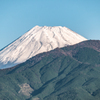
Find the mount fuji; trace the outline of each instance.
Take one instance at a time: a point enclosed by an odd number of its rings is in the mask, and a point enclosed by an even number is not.
[[[65,27],[58,26],[52,27],[42,26],[44,27],[36,26],[34,27],[26,33],[9,45],[0,51],[0,69],[10,68],[11,67],[20,63],[24,62],[30,58],[40,53],[49,51],[54,49],[58,47],[59,48],[69,45],[73,45],[83,41],[87,40],[87,39],[76,33],[69,29]]]

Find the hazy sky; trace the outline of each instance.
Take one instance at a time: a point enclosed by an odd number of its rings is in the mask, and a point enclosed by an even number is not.
[[[2,48],[13,41],[17,38],[25,33],[32,28],[37,25],[42,26],[65,26],[76,32],[81,35],[87,38],[88,39],[99,39],[100,41],[100,0],[0,0],[0,49]]]

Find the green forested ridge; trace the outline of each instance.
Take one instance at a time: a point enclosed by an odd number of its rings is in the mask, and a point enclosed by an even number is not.
[[[58,48],[52,51],[46,53],[42,53],[28,60],[24,63],[18,65],[14,67],[8,69],[4,69],[0,70],[0,100],[100,100],[100,52],[100,41],[96,41],[90,40],[91,41],[86,41],[75,45],[62,48]]]

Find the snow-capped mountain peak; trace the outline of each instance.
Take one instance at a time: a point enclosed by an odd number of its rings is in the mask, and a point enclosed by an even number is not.
[[[9,45],[1,51],[0,52],[0,69],[12,67],[12,66],[23,62],[36,55],[37,54],[44,52],[46,52],[54,49],[58,47],[63,47],[68,45],[72,45],[80,42],[85,40],[87,39],[83,37],[76,33],[65,27],[58,26],[52,27],[42,26],[44,27],[36,26],[34,27],[26,33],[23,35],[18,39]]]

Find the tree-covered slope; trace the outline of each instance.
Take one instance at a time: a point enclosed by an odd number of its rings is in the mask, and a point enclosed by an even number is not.
[[[75,45],[62,48],[58,48],[52,51],[45,53],[40,54],[28,60],[24,63],[18,65],[12,68],[0,70],[0,100],[100,100],[100,56],[100,45],[100,41],[94,41],[90,41],[82,42],[82,43]]]

